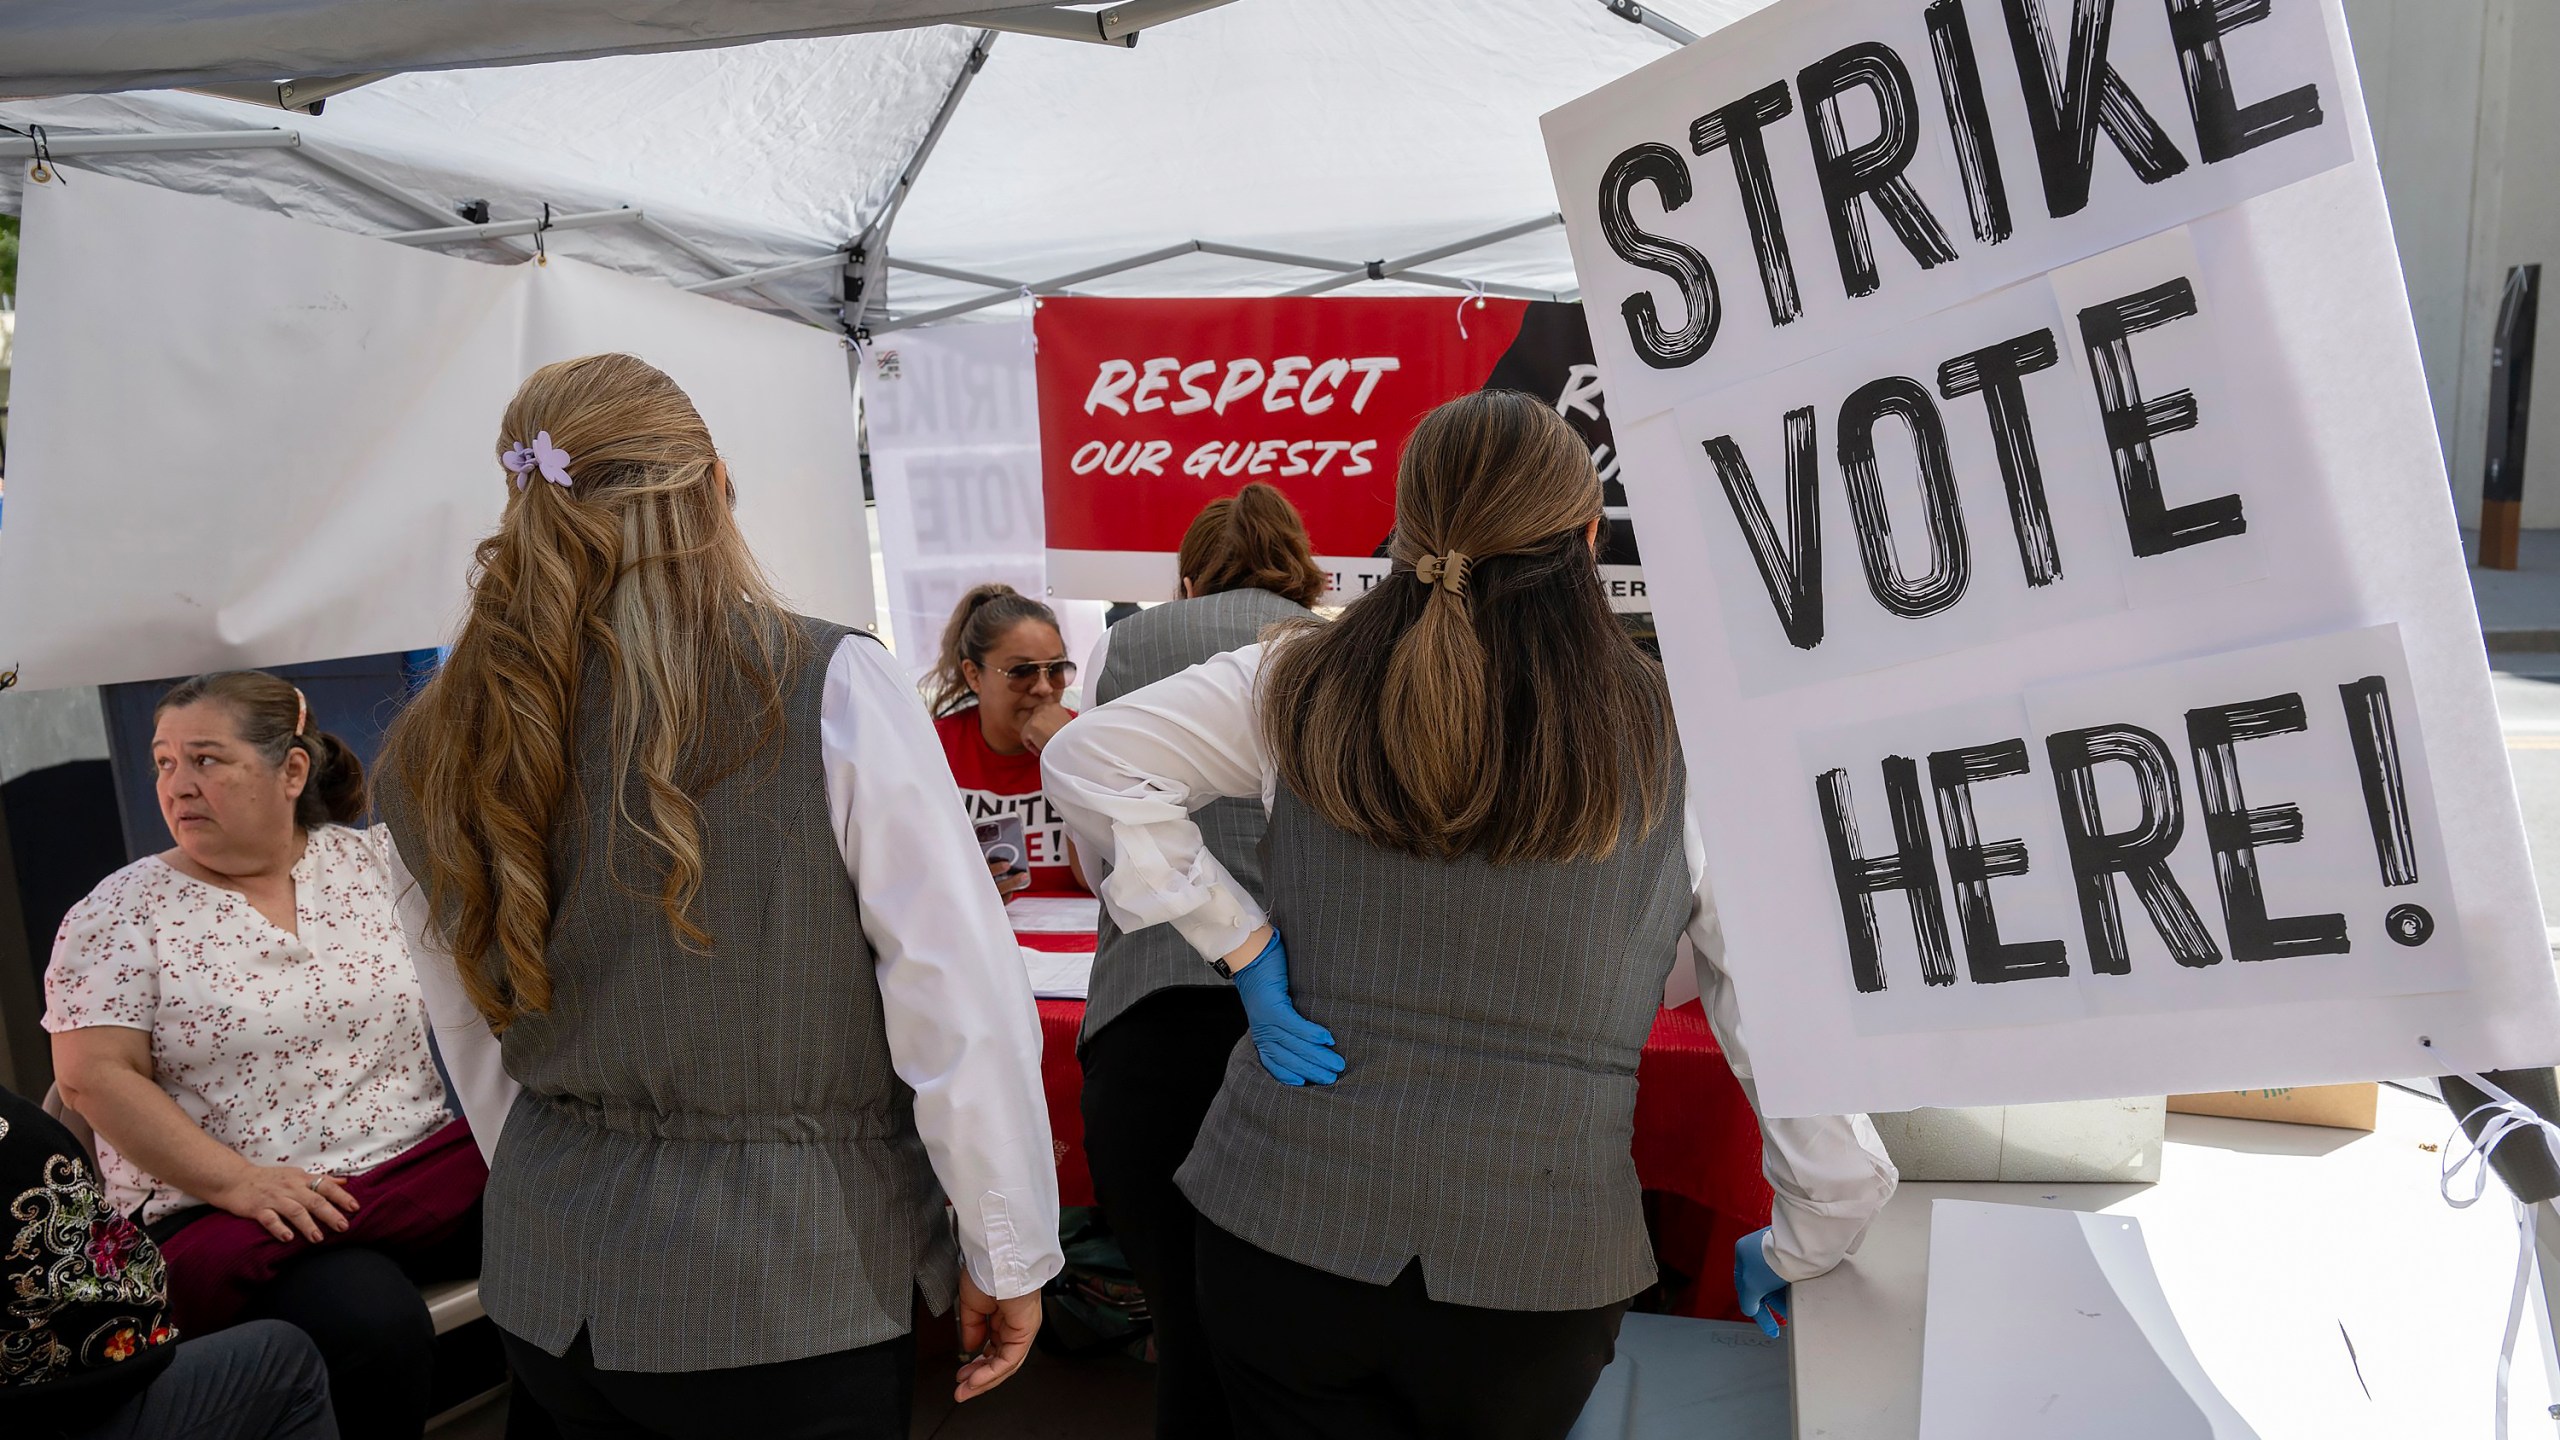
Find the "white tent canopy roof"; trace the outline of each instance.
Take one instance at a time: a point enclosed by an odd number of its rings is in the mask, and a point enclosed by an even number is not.
[[[887,252],[898,260],[1018,281],[1039,281],[1195,239],[1356,263],[1407,255],[1548,216],[1556,209],[1537,123],[1540,113],[1663,54],[1668,42],[1590,0],[1242,0],[1148,30],[1133,50],[1006,36],[972,80],[897,217]],[[402,74],[335,97],[317,118],[169,91],[0,102],[0,123],[43,127],[65,162],[375,234],[460,225],[459,203],[485,198],[498,222],[637,207],[647,220],[550,232],[543,243],[561,253],[686,284],[797,261],[813,268],[725,294],[744,302],[832,317],[841,278],[829,262],[881,214],[967,63],[979,32],[947,26],[554,63]],[[1319,271],[1199,254],[1075,286],[1080,293],[1266,294],[1324,278]],[[1560,230],[1551,226],[1428,267],[1491,283],[1561,294],[1574,286]],[[241,131],[281,125],[299,136],[294,147],[75,154],[82,135]],[[885,285],[889,313],[907,316],[993,292],[984,287],[899,269]],[[1658,9],[1691,30],[1712,30],[1768,0],[1679,0]],[[493,260],[531,253],[524,239],[448,244]],[[0,165],[0,209],[15,209],[20,166]],[[351,13],[379,7],[303,0],[307,8]],[[677,10],[594,0],[594,9]]]
[[[0,10],[0,95],[63,94],[518,64],[728,45],[765,39],[849,34],[935,23],[1001,8],[987,0],[262,0],[15,0]]]

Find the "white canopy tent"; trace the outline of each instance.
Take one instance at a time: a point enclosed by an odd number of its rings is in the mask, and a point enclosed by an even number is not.
[[[1090,18],[1145,11],[1153,20],[1136,48],[1062,44],[954,25],[667,51],[717,43],[718,17],[732,11],[907,17],[962,5],[556,4],[529,10],[622,13],[546,50],[496,27],[472,54],[389,55],[385,63],[491,67],[398,73],[330,97],[317,117],[173,90],[0,101],[0,123],[38,133],[51,155],[80,167],[208,194],[372,235],[398,235],[493,260],[524,257],[547,212],[549,250],[824,323],[836,324],[847,288],[859,290],[860,321],[882,330],[1011,299],[1022,286],[1048,293],[1273,294],[1313,284],[1463,288],[1567,296],[1573,288],[1536,117],[1544,110],[1662,54],[1670,35],[1712,29],[1767,0],[1681,0],[1652,13],[1599,0],[1245,0],[1064,13]],[[0,16],[0,89],[51,88],[42,21],[97,6],[39,5]],[[180,0],[114,6],[119,31],[219,8]],[[316,0],[265,7],[341,24],[384,8]],[[149,78],[240,79],[172,51]],[[663,52],[515,64],[528,54],[655,48]],[[683,12],[695,28],[675,40],[634,13]],[[15,209],[20,165],[0,167],[0,209]],[[0,133],[0,155],[30,156],[38,142]],[[970,18],[1021,29],[1026,11]]]
[[[187,86],[232,87],[297,107],[395,72],[479,67],[725,46],[767,39],[843,35],[954,21],[1104,43],[1128,44],[1144,28],[1226,0],[1130,0],[1092,12],[1054,4],[987,5],[986,0],[483,0],[271,0],[247,6],[232,0],[19,0],[0,21],[0,94],[50,94]]]

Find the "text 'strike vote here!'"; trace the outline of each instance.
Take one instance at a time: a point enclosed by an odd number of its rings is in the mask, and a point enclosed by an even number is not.
[[[1546,136],[1648,570],[1762,1101],[1780,1115],[2154,1094],[2550,1063],[2560,1056],[2560,1007],[2346,26],[2336,0],[1785,0],[1545,117]]]

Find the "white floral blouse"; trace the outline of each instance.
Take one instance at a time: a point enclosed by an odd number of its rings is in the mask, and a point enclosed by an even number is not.
[[[69,912],[59,930],[46,977],[48,1031],[119,1025],[149,1033],[156,1079],[192,1121],[248,1160],[350,1175],[384,1164],[430,1136],[451,1119],[430,1050],[423,997],[399,924],[379,842],[366,832],[328,824],[313,830],[294,872],[299,936],[281,931],[241,895],[186,876],[155,855],[119,869]],[[146,1224],[199,1201],[145,1174],[100,1138],[100,1160],[110,1204]]]

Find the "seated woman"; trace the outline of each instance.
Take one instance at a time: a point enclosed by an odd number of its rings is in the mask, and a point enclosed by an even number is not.
[[[331,1440],[339,1434],[331,1416],[325,1369],[308,1336],[281,1321],[258,1321],[181,1343],[169,1318],[166,1264],[152,1240],[106,1202],[80,1141],[42,1108],[0,1087],[0,1286],[10,1303],[0,1329],[0,1416],[10,1436],[38,1440],[140,1440],[177,1435],[196,1440]]]
[[[1028,883],[997,881],[1000,892],[1079,893],[1085,888],[1071,864],[1063,819],[1043,795],[1039,751],[1073,715],[1059,700],[1077,676],[1051,608],[1002,583],[974,587],[958,604],[944,632],[937,662],[927,681],[928,699],[948,762],[974,823],[1019,817],[1027,844]]]
[[[425,1009],[377,842],[350,826],[364,810],[363,767],[340,739],[313,729],[300,690],[263,672],[226,672],[180,683],[158,705],[153,746],[159,803],[177,846],[113,873],[65,917],[46,976],[49,1028],[63,1097],[98,1131],[108,1203],[148,1228],[166,1255],[177,1324],[200,1335],[252,1316],[286,1319],[309,1333],[328,1362],[339,1427],[348,1437],[418,1437],[428,1413],[433,1325],[415,1283],[476,1274],[483,1161],[465,1126],[451,1115],[429,1047]]]

